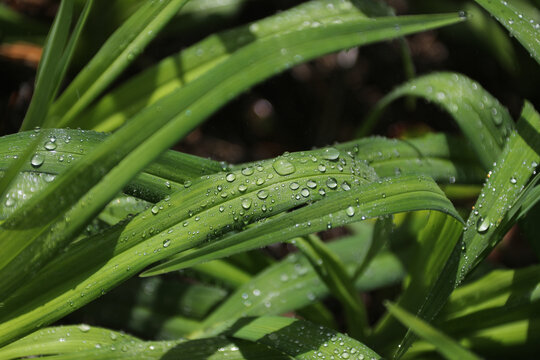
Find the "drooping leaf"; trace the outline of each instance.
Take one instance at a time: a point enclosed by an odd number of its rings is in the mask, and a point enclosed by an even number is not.
[[[490,169],[492,164],[496,161],[504,146],[506,138],[513,128],[513,123],[507,109],[477,83],[462,74],[444,72],[432,74],[417,78],[400,86],[387,95],[379,102],[371,114],[365,121],[361,130],[361,136],[369,133],[380,114],[386,106],[398,98],[409,95],[421,97],[442,107],[453,117],[470,142],[485,169]]]

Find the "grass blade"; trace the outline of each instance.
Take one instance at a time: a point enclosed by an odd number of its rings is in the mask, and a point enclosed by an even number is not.
[[[508,217],[508,214],[513,212],[513,206],[518,199],[524,187],[534,172],[537,165],[540,161],[540,138],[538,134],[540,127],[540,117],[530,103],[526,102],[517,125],[517,130],[512,133],[494,169],[489,173],[488,178],[469,218],[462,238],[462,242],[457,244],[446,264],[441,276],[433,286],[425,302],[417,316],[429,320],[433,319],[448,299],[452,290],[460,284],[465,278],[489,253],[503,237],[515,220]],[[404,353],[408,348],[412,339],[407,333],[397,353],[398,357]]]
[[[537,22],[519,7],[515,6],[511,1],[499,0],[474,0],[499,21],[510,33],[514,37],[523,45],[534,59],[540,64],[540,36],[540,24]]]
[[[376,353],[361,343],[347,336],[334,331],[305,321],[282,317],[262,317],[258,318],[248,318],[240,320],[229,330],[230,336],[263,344],[299,360],[310,360],[321,356],[329,357],[339,354],[341,358],[358,357],[365,357],[369,359],[381,359]]]
[[[404,310],[397,305],[393,305],[388,302],[387,307],[388,311],[404,325],[410,329],[419,336],[434,345],[436,350],[447,359],[452,360],[476,360],[480,359],[479,357],[465,349],[449,337],[413,315]]]
[[[256,276],[249,282],[239,288],[205,320],[200,329],[190,336],[195,337],[214,335],[222,331],[233,322],[242,317],[247,316],[277,315],[300,309],[315,301],[322,299],[329,294],[328,289],[321,281],[305,257],[298,254],[292,254],[283,260],[271,266]],[[355,281],[355,288],[361,291],[367,291],[392,284],[400,280],[404,276],[404,271],[398,259],[389,252],[385,252],[376,257],[371,263],[366,272]],[[363,236],[353,236],[328,244],[328,246],[346,266],[348,274],[352,273],[358,260],[365,256],[368,239]]]
[[[293,239],[293,242],[302,252],[308,259],[311,265],[322,281],[327,286],[330,291],[341,303],[345,310],[349,332],[353,338],[360,340],[365,339],[368,323],[366,310],[354,286],[353,280],[347,272],[345,266],[336,254],[329,249],[319,238],[314,235],[310,235],[306,237]]]
[[[159,32],[188,0],[166,0],[164,1],[151,1],[144,4],[111,36],[85,68],[79,74],[62,94],[52,107],[44,124],[45,127],[64,127],[66,123],[65,119],[76,115],[91,102],[116,79],[125,68],[141,53],[148,43],[156,37]]]
[[[227,359],[248,360],[260,359],[271,360],[288,360],[290,357],[257,344],[238,340],[231,340],[221,337],[190,341],[177,340],[173,341],[143,341],[137,338],[118,332],[82,324],[78,326],[67,326],[51,328],[32,334],[14,343],[0,349],[0,359],[4,360],[30,356],[31,357],[46,355],[48,359],[58,360],[62,359],[81,360],[104,359],[108,360],[119,359],[143,359],[154,360],[172,358],[187,358],[195,360],[223,360]]]
[[[58,11],[52,26],[48,35],[36,77],[36,84],[34,94],[20,130],[28,130],[42,125],[50,105],[54,99],[54,95],[55,91],[62,79],[60,75],[58,64],[62,61],[64,49],[68,40],[72,16],[73,16],[73,2],[64,0],[60,4]]]
[[[485,170],[490,169],[492,165],[498,158],[504,146],[507,137],[513,129],[513,122],[506,108],[474,81],[463,75],[455,73],[434,73],[413,80],[400,86],[387,95],[378,104],[371,114],[365,121],[359,135],[364,135],[370,132],[380,114],[388,104],[401,97],[411,95],[421,97],[442,107],[453,117],[463,132],[469,140]]]
[[[258,225],[200,248],[173,256],[168,261],[145,272],[142,276],[151,276],[191,266],[198,263],[207,261],[266,245],[342,225],[352,222],[368,218],[400,212],[428,209],[442,211],[460,219],[451,204],[430,179],[418,177],[398,177],[398,178],[375,182],[338,194],[295,211],[290,216],[268,220]]]

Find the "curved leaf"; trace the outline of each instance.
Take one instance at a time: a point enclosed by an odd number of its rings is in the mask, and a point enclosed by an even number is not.
[[[427,75],[410,81],[398,87],[382,99],[362,126],[361,134],[369,133],[378,117],[385,107],[396,99],[404,96],[411,95],[421,97],[442,107],[453,117],[474,148],[485,170],[488,170],[497,159],[504,146],[506,139],[510,134],[514,126],[507,109],[477,83],[462,74],[444,72]]]
[[[188,251],[172,257],[168,261],[145,272],[143,276],[155,275],[191,266],[198,263],[207,261],[263,246],[330,228],[365,219],[400,212],[429,209],[445,212],[457,219],[461,219],[452,205],[432,180],[428,178],[404,176],[370,183],[333,196],[292,212],[290,216],[268,220],[248,229],[192,251]]]
[[[500,0],[474,0],[495,17],[510,33],[513,36],[524,46],[535,60],[540,64],[540,25],[535,18],[531,17],[528,13],[519,7],[514,5],[512,1]]]

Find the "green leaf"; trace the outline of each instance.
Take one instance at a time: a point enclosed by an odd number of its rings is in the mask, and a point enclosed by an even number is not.
[[[411,312],[416,312],[423,308],[426,298],[438,280],[444,273],[446,260],[452,255],[455,246],[458,242],[463,231],[463,225],[448,216],[435,212],[431,212],[427,222],[423,228],[417,235],[417,243],[410,255],[409,261],[411,265],[409,270],[410,276],[407,288],[402,293],[398,302],[399,306]],[[391,339],[398,339],[405,334],[406,329],[400,326],[396,319],[386,314],[377,324],[372,341],[388,350],[395,345]]]
[[[230,336],[263,344],[299,360],[309,360],[319,357],[339,356],[343,359],[356,358],[381,359],[378,355],[363,344],[347,336],[330,329],[315,325],[305,321],[282,317],[262,317],[258,318],[247,318],[239,320],[229,331]]]
[[[237,340],[230,340],[223,337],[209,338],[200,340],[186,341],[179,340],[171,341],[142,341],[137,338],[113,331],[82,324],[78,326],[67,326],[44,329],[0,349],[0,359],[12,359],[30,356],[48,355],[47,358],[56,360],[63,359],[81,360],[102,359],[148,359],[187,358],[195,360],[218,360],[231,359],[238,360],[249,359],[286,360],[292,358],[258,344]]]
[[[457,281],[458,285],[465,277],[499,242],[515,221],[509,222],[507,215],[527,183],[536,170],[537,165],[540,161],[540,116],[535,110],[530,103],[526,102],[522,111],[521,117],[517,125],[517,132],[512,133],[502,155],[498,160],[497,164],[489,174],[481,194],[467,222],[467,229],[464,234],[463,241],[464,250],[459,263],[460,270]]]
[[[419,336],[434,345],[436,350],[447,359],[452,360],[456,360],[460,359],[471,360],[480,359],[479,357],[465,349],[449,337],[413,315],[404,310],[397,305],[393,305],[388,302],[387,307],[388,311],[404,325],[410,329]]]
[[[462,74],[444,72],[427,75],[413,80],[401,85],[383,98],[363,124],[359,134],[364,135],[370,132],[380,114],[388,104],[401,97],[411,95],[421,97],[442,107],[453,117],[470,142],[484,168],[488,170],[498,158],[504,146],[507,137],[513,129],[513,122],[507,109],[477,83]]]
[[[536,61],[540,64],[540,43],[538,40],[540,37],[540,25],[535,18],[531,17],[528,13],[523,11],[519,6],[515,6],[511,1],[499,0],[474,0],[499,21],[510,33],[514,37],[522,44]]]
[[[320,300],[329,295],[329,291],[315,272],[305,257],[299,254],[291,254],[281,261],[273,265],[254,277],[251,281],[240,287],[222,304],[206,318],[200,329],[190,336],[197,337],[215,335],[241,317],[246,316],[277,315],[300,309],[315,301]],[[383,252],[374,258],[362,276],[355,280],[355,288],[361,291],[368,291],[393,284],[400,280],[404,275],[404,271],[398,259],[389,252]],[[365,257],[371,236],[367,234],[344,238],[328,244],[329,249],[335,253],[346,266],[348,274],[352,274],[358,262]]]
[[[151,276],[191,266],[198,263],[211,260],[266,245],[338,226],[368,218],[400,212],[429,209],[438,210],[460,219],[450,203],[430,178],[404,176],[375,182],[327,198],[293,212],[287,217],[271,219],[239,233],[231,235],[219,241],[213,242],[199,249],[188,251],[172,257],[164,263],[144,272],[142,276]]]
[[[35,91],[30,105],[22,125],[21,130],[27,130],[42,125],[49,107],[54,99],[55,90],[62,79],[61,74],[62,69],[59,67],[59,63],[63,61],[64,52],[68,39],[73,11],[73,2],[63,0],[60,4],[58,11],[52,26],[48,35],[37,73]]]
[[[76,115],[90,103],[118,77],[121,73],[144,49],[149,42],[154,39],[159,32],[188,0],[166,0],[162,1],[150,1],[146,2],[112,35],[88,64],[76,77],[51,108],[49,116],[43,125],[47,127],[64,127],[66,123],[65,119]]]
[[[515,217],[507,216],[515,211],[513,207],[540,161],[540,116],[534,109],[530,103],[526,102],[517,125],[517,130],[512,133],[495,167],[489,174],[481,194],[476,203],[467,221],[461,242],[457,244],[445,265],[445,268],[431,289],[424,304],[417,315],[421,318],[431,321],[446,302],[452,290],[460,284],[465,278],[489,253],[500,241],[504,235],[516,221]],[[408,333],[403,341],[402,345],[398,351],[398,356],[406,351],[412,339]]]

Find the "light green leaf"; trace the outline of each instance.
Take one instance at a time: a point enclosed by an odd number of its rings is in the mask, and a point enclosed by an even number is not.
[[[223,337],[209,338],[200,340],[186,341],[179,340],[171,341],[142,341],[134,337],[113,331],[82,324],[78,326],[67,326],[44,329],[0,349],[0,359],[5,360],[29,356],[46,355],[47,359],[59,360],[63,359],[77,360],[110,359],[151,359],[186,358],[197,360],[252,360],[256,359],[277,360],[286,360],[292,358],[258,344],[237,340],[230,340]]]
[[[524,46],[535,60],[540,64],[540,23],[528,13],[523,11],[519,6],[515,6],[512,1],[500,0],[474,0],[496,18],[510,33],[514,37]]]
[[[462,347],[452,339],[438,330],[430,326],[430,325],[404,310],[397,305],[393,305],[388,302],[387,308],[391,314],[407,327],[420,337],[431,343],[435,346],[435,349],[447,359],[452,360],[473,360],[480,359],[479,357]]]

